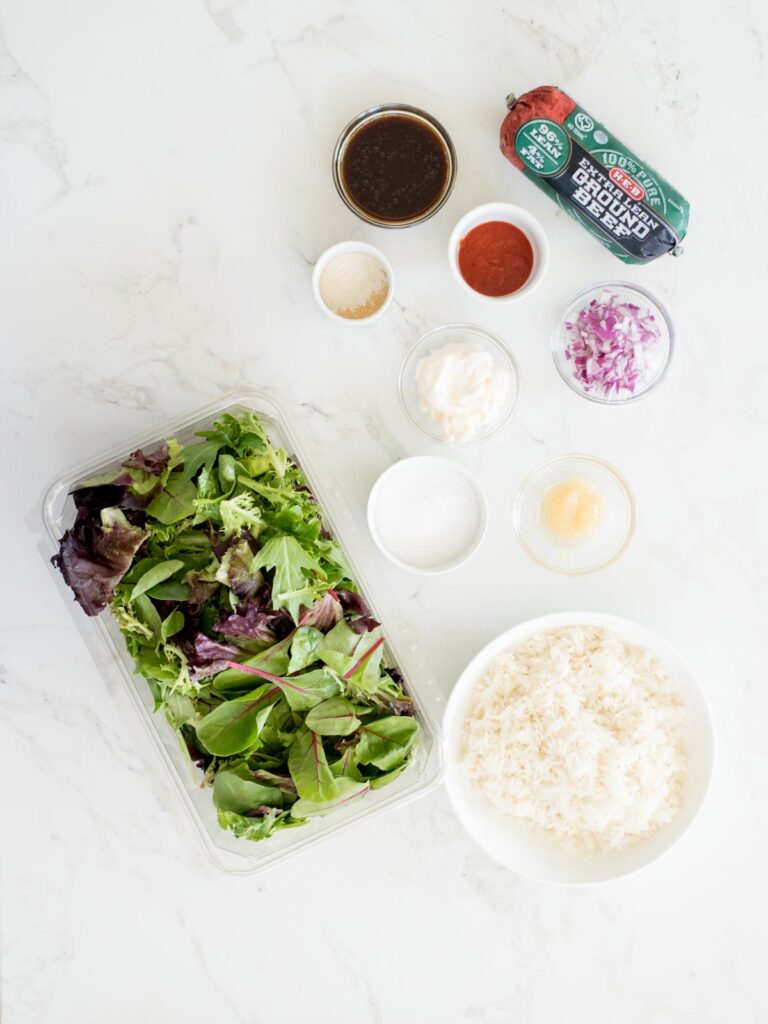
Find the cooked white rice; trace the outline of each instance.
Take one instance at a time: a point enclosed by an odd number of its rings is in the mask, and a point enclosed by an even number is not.
[[[682,741],[683,709],[659,660],[644,649],[624,642],[615,632],[596,627],[576,626],[535,634],[520,645],[496,657],[478,683],[462,739],[461,757],[469,776],[494,807],[571,849],[595,851],[618,848],[650,835],[672,819],[679,809],[686,762]]]

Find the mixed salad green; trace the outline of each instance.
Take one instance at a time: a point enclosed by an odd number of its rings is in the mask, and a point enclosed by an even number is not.
[[[71,492],[77,510],[75,523],[64,535],[54,560],[84,611],[93,616],[110,607],[141,674],[211,790],[221,826],[241,837],[260,841],[278,829],[300,825],[394,780],[406,767],[420,731],[398,670],[386,662],[382,632],[353,581],[338,545],[327,529],[301,469],[284,450],[274,447],[257,415],[247,412],[236,417],[226,413],[194,443],[183,447],[171,438],[154,452],[135,451],[118,470],[84,482]]]

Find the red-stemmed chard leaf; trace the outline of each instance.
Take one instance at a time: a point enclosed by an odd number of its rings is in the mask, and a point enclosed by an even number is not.
[[[218,756],[229,756],[251,749],[258,740],[258,736],[271,709],[281,692],[279,687],[271,686],[265,684],[244,697],[222,703],[202,719],[196,728],[197,738],[209,752]]]
[[[281,677],[254,666],[229,662],[228,667],[259,677],[281,688],[290,707],[296,711],[308,710],[322,701],[339,693],[341,688],[335,676],[325,668],[314,670],[290,677]]]
[[[360,739],[355,749],[358,763],[374,765],[383,771],[390,771],[404,761],[420,732],[418,721],[408,716],[389,716],[363,725],[360,729]]]
[[[296,819],[306,818],[334,811],[365,795],[371,786],[367,780],[359,781],[346,777],[341,777],[336,780],[337,792],[332,798],[320,801],[305,798],[301,798],[291,806],[291,816]]]
[[[321,737],[304,726],[297,733],[289,749],[288,758],[288,767],[300,798],[318,803],[322,803],[333,799],[338,795],[339,789],[337,781],[332,774],[328,765]]]
[[[306,725],[315,732],[322,735],[335,736],[345,736],[351,734],[360,726],[360,722],[355,713],[355,708],[351,701],[343,697],[338,696],[325,700],[308,711],[305,721]]]
[[[347,672],[345,672],[343,678],[348,681],[368,660],[373,654],[384,642],[384,638],[380,637],[370,646],[364,652]]]

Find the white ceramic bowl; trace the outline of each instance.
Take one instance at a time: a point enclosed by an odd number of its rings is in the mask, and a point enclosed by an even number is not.
[[[543,227],[535,217],[522,207],[508,203],[496,202],[481,205],[471,210],[460,219],[453,230],[448,245],[448,260],[453,275],[461,288],[476,298],[490,303],[501,304],[517,301],[530,293],[541,281],[546,271],[549,258],[549,246]],[[490,296],[482,294],[471,287],[462,276],[458,263],[458,253],[460,242],[474,228],[481,224],[492,221],[502,221],[513,224],[525,233],[532,245],[534,259],[532,269],[528,279],[523,286],[516,291],[504,296]]]
[[[553,614],[524,622],[503,633],[479,652],[461,674],[448,702],[443,723],[447,765],[446,786],[455,811],[470,834],[495,860],[519,874],[541,881],[560,884],[579,885],[608,881],[634,873],[657,859],[674,845],[688,829],[700,810],[709,786],[714,764],[714,733],[708,703],[691,669],[669,643],[639,624],[607,614],[583,612]],[[658,657],[669,673],[685,709],[684,739],[688,760],[681,809],[673,820],[649,838],[612,853],[581,855],[566,852],[536,837],[522,825],[497,811],[487,803],[463,773],[459,759],[460,741],[475,686],[492,660],[500,653],[522,642],[534,633],[578,624],[602,626],[613,630],[627,641],[645,647]]]
[[[463,465],[450,459],[434,456],[415,456],[395,462],[377,479],[370,493],[367,508],[367,516],[370,532],[378,548],[392,563],[405,570],[421,574],[435,574],[450,571],[465,563],[475,553],[487,531],[488,510],[486,497],[476,477]],[[397,505],[398,509],[405,507],[413,509],[420,500],[419,477],[434,466],[452,475],[465,487],[476,503],[477,521],[476,527],[457,543],[452,544],[449,536],[446,550],[434,560],[408,560],[399,548],[397,538],[394,543],[386,541],[395,534],[395,527],[387,518],[388,499],[397,493],[396,488],[401,487],[410,506]],[[442,501],[436,499],[433,516],[439,517]],[[441,532],[436,527],[435,536],[439,537]]]
[[[359,326],[367,325],[382,316],[391,303],[394,292],[394,273],[391,264],[379,249],[367,243],[350,240],[338,243],[325,250],[317,260],[312,275],[312,288],[315,299],[318,305],[325,314],[335,321],[346,325]],[[359,319],[351,319],[339,315],[329,308],[323,300],[320,291],[320,279],[325,268],[336,257],[349,253],[360,253],[371,256],[380,262],[387,274],[389,284],[386,298],[380,307],[374,313],[367,317]]]

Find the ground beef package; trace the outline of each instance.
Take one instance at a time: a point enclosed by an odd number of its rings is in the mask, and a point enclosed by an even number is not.
[[[503,154],[625,264],[644,264],[668,253],[679,256],[688,225],[689,207],[688,201],[651,167],[642,161],[570,97],[555,86],[541,86],[519,97],[509,96],[507,100],[509,111],[501,127],[501,149]]]

